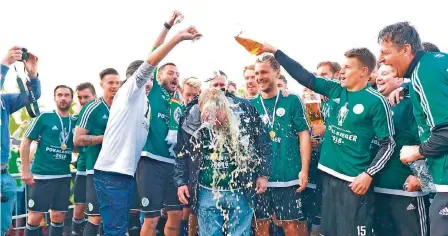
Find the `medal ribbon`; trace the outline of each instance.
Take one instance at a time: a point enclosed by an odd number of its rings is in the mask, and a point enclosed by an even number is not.
[[[71,120],[69,116],[69,128],[67,134],[65,131],[63,122],[61,117],[56,110],[55,112],[57,115],[60,121],[62,132],[61,130],[62,136],[62,141],[61,146],[66,145],[71,131]]]
[[[261,103],[263,107],[265,114],[268,118],[269,127],[270,125],[272,132],[274,128],[273,128],[275,120],[275,112],[278,101],[280,96],[280,91],[282,90],[279,90],[277,96],[274,107],[272,117],[272,123],[270,117],[269,118],[269,114],[267,110],[263,101],[263,98],[260,96]]]

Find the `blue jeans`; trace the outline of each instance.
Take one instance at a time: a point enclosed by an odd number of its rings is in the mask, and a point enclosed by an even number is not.
[[[129,213],[135,189],[135,183],[132,176],[109,172],[95,170],[94,175],[94,183],[99,205],[99,209],[103,224],[104,236],[124,236],[127,232],[127,226],[129,219]]]
[[[254,210],[249,207],[247,202],[242,193],[237,191],[233,193],[229,191],[219,191],[220,196],[218,200],[214,198],[214,193],[210,190],[202,187],[199,189],[198,200],[198,213],[199,235],[202,236],[218,236],[223,235],[223,227],[225,222],[225,228],[227,235],[238,235],[249,236],[251,233],[251,224]],[[223,214],[222,210],[218,209],[217,205],[227,213]],[[224,219],[224,215],[228,214],[228,218]]]
[[[16,199],[16,189],[17,189],[15,180],[12,176],[6,173],[7,174],[1,174],[1,181],[0,185],[1,189],[1,196],[7,197],[8,201],[4,203],[2,201],[1,206],[1,233],[0,235],[4,235],[9,229],[12,223],[12,214],[14,207]]]

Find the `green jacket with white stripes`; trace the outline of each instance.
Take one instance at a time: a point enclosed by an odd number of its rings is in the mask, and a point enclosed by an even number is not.
[[[406,78],[410,78],[412,86],[410,86],[409,93],[412,101],[420,138],[422,143],[420,146],[420,153],[426,157],[430,172],[434,180],[437,192],[448,192],[448,139],[447,135],[448,121],[448,54],[442,53],[419,52],[415,56],[405,75]]]

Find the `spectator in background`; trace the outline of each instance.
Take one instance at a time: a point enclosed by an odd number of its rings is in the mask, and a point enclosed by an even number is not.
[[[437,46],[432,43],[428,42],[423,42],[422,45],[423,45],[424,51],[429,52],[440,52],[440,50]]]
[[[30,104],[31,100],[27,94],[17,93],[0,94],[1,119],[0,123],[1,129],[1,158],[0,162],[1,170],[1,218],[1,229],[0,235],[4,235],[8,230],[12,221],[12,213],[16,196],[16,185],[14,180],[11,175],[8,174],[8,161],[10,153],[10,145],[9,116],[25,106]],[[28,59],[24,61],[24,65],[30,79],[30,85],[34,93],[36,99],[39,99],[41,94],[40,82],[38,78],[37,68],[38,64],[38,58],[33,54],[28,52]],[[18,46],[13,46],[8,52],[1,62],[0,90],[2,90],[6,75],[11,65],[17,61],[21,61],[23,54],[22,48]]]
[[[377,90],[377,88],[376,79],[378,75],[377,71],[378,73],[379,64],[377,64],[374,68],[374,69],[371,74],[369,78],[369,81],[368,81],[371,86],[376,90]]]
[[[185,79],[182,84],[182,99],[185,106],[195,97],[199,95],[201,91],[201,81],[198,79],[194,77],[189,77]]]
[[[230,93],[234,94],[237,89],[237,86],[235,82],[231,81],[229,81],[227,87],[227,91]]]
[[[317,67],[316,76],[331,79],[339,79],[339,71],[341,70],[341,66],[336,62],[328,61],[322,61],[324,62],[320,62]]]
[[[280,75],[278,79],[277,80],[277,86],[279,89],[286,90],[288,89],[287,82],[287,81],[284,75]]]
[[[259,94],[259,86],[255,78],[255,74],[254,65],[249,65],[244,68],[243,74],[245,81],[245,85],[246,89],[245,98],[247,99],[251,99],[255,97],[255,96]]]

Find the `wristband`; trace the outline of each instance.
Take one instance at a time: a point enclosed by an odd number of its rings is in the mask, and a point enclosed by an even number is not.
[[[171,26],[167,23],[165,21],[164,26],[165,28],[169,30],[169,28],[170,30],[172,26]]]

